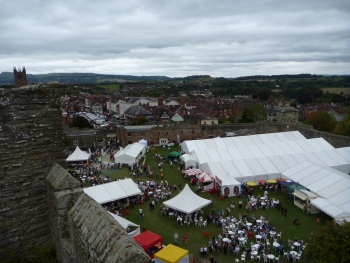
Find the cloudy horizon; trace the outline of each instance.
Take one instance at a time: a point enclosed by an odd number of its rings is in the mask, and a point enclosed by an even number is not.
[[[309,73],[314,74],[350,74],[350,2],[346,0],[275,1],[270,0],[252,1],[235,1],[231,0],[213,1],[204,0],[150,1],[133,0],[125,1],[99,1],[81,0],[71,1],[17,0],[2,2],[0,12],[0,72],[10,72],[13,66],[20,67],[25,66],[28,74],[57,73],[70,73],[74,72],[140,76],[151,75],[162,75],[172,77],[182,77],[192,75],[209,75],[215,77],[235,77],[251,75],[268,75]]]

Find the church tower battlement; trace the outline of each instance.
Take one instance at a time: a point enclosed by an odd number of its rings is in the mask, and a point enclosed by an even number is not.
[[[24,66],[22,69],[14,67],[13,69],[14,73],[14,78],[15,88],[19,88],[20,87],[25,86],[27,85],[26,70]]]

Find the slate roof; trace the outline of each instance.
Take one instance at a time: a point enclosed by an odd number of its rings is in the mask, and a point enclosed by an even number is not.
[[[124,114],[134,116],[151,115],[152,115],[152,113],[144,108],[140,106],[136,105],[134,105],[130,107],[124,112]]]

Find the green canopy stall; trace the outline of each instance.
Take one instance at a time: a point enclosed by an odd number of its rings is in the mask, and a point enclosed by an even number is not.
[[[168,154],[168,161],[176,159],[180,157],[181,155],[182,154],[176,151],[174,151]]]

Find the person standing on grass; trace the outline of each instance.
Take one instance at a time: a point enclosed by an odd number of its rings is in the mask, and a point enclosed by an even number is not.
[[[188,239],[187,235],[185,233],[183,236],[183,244],[187,245]]]
[[[139,215],[141,219],[143,216],[143,211],[141,207],[139,210]]]
[[[174,241],[176,245],[178,242],[178,234],[176,231],[174,235]]]

